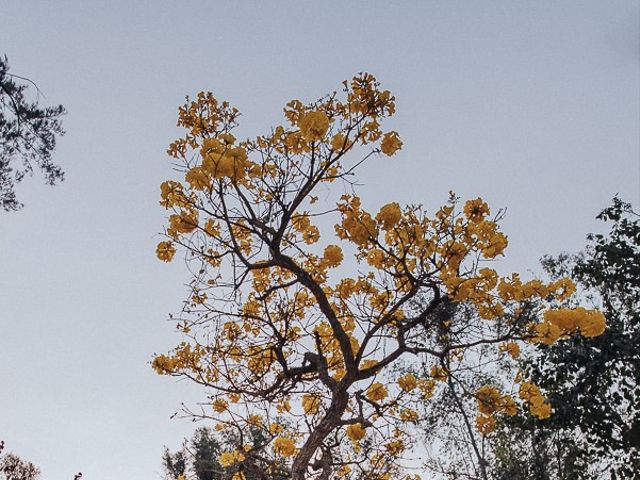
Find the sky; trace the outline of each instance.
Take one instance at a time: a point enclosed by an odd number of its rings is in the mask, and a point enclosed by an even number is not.
[[[54,156],[67,173],[65,182],[51,189],[38,174],[22,182],[17,193],[26,206],[17,213],[0,213],[0,435],[9,449],[39,466],[48,480],[70,480],[78,470],[89,480],[160,479],[162,446],[174,448],[196,427],[187,419],[169,419],[183,402],[194,406],[205,393],[191,384],[156,375],[148,365],[154,353],[166,352],[180,340],[167,316],[180,308],[188,275],[181,263],[163,264],[154,257],[166,215],[158,204],[160,182],[174,175],[164,149],[177,135],[175,111],[186,95],[209,89],[242,111],[240,136],[256,136],[282,121],[282,106],[294,97],[309,102],[340,87],[340,82],[363,70],[373,73],[397,98],[397,115],[386,124],[400,133],[405,146],[394,158],[373,158],[361,172],[363,203],[374,208],[391,201],[423,204],[432,212],[446,200],[450,189],[463,198],[484,197],[494,209],[507,208],[502,227],[511,242],[506,257],[498,262],[498,270],[540,273],[539,257],[583,248],[586,233],[604,229],[593,217],[616,195],[640,206],[639,2],[629,0],[347,1],[69,1],[0,0],[0,51],[8,56],[13,72],[36,81],[45,96],[41,102],[66,106],[65,134]]]

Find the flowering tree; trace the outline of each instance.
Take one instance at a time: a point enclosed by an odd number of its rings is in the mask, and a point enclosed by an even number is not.
[[[420,419],[415,405],[427,399],[483,347],[515,352],[518,341],[552,342],[577,332],[590,337],[605,330],[604,317],[597,310],[545,308],[546,302],[571,296],[575,286],[565,278],[546,285],[539,281],[522,282],[517,274],[502,278],[486,263],[503,254],[508,242],[482,198],[461,203],[454,195],[430,216],[420,205],[402,207],[394,202],[368,213],[354,190],[357,168],[379,154],[392,157],[403,145],[397,132],[383,130],[381,122],[395,112],[395,98],[367,73],[343,83],[342,94],[333,93],[307,105],[295,99],[284,108],[287,124],[253,140],[237,141],[232,133],[240,112],[206,92],[179,108],[178,124],[186,134],[171,144],[167,153],[182,167],[185,179],[161,184],[161,204],[171,212],[165,236],[155,252],[161,260],[170,261],[180,248],[191,271],[189,296],[176,320],[184,339],[170,354],[156,356],[153,365],[157,373],[185,377],[206,387],[211,399],[198,415],[215,420],[217,430],[232,433],[238,444],[218,457],[229,479],[245,479],[244,464],[265,464],[264,478],[328,479],[333,477],[379,479],[404,478],[403,464],[413,424]],[[477,429],[486,435],[493,427],[496,415],[513,415],[520,403],[541,419],[551,416],[551,407],[536,384],[521,382],[519,399],[491,384],[471,393],[478,401]],[[430,378],[420,378],[410,372],[394,376],[395,366],[402,359],[430,366]],[[478,316],[452,316],[452,309],[461,304],[473,306]],[[250,444],[248,431],[262,430],[262,442]]]

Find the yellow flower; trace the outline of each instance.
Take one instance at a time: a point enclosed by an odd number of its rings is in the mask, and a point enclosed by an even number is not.
[[[533,394],[528,400],[531,405],[537,407],[541,405],[545,402],[545,397],[540,394]]]
[[[422,398],[426,400],[433,397],[436,385],[435,381],[433,380],[420,379],[418,382],[418,387],[422,394]]]
[[[533,397],[540,396],[540,390],[538,386],[530,382],[524,382],[520,386],[519,395],[521,399],[529,401]]]
[[[174,256],[176,251],[175,247],[173,246],[172,242],[168,241],[164,241],[159,243],[156,249],[156,254],[159,259],[166,262],[170,262]]]
[[[401,454],[405,449],[405,446],[402,440],[398,439],[397,440],[393,440],[385,444],[385,448],[389,454],[393,456],[397,456]]]
[[[416,377],[411,373],[406,373],[406,374],[398,378],[397,382],[400,388],[404,391],[409,392],[416,388],[418,384]]]
[[[207,154],[204,158],[202,166],[203,170],[215,178],[220,179],[227,177],[235,178],[236,179],[241,178],[245,175],[247,167],[247,153],[245,149],[241,147],[227,148],[222,154],[215,153],[211,154]]]
[[[331,141],[331,148],[335,151],[339,152],[343,150],[347,150],[351,147],[352,143],[347,141],[347,137],[342,133],[338,133],[334,135]]]
[[[374,382],[368,389],[366,395],[369,400],[376,402],[378,402],[386,398],[388,394],[388,392],[385,386],[378,382]]]
[[[316,414],[319,410],[321,402],[319,398],[315,395],[311,394],[305,394],[302,399],[302,406],[305,413],[311,415]]]
[[[351,471],[352,470],[350,466],[346,464],[340,466],[336,474],[338,478],[342,478],[347,477]]]
[[[584,310],[584,315],[580,322],[580,326],[579,326],[581,334],[586,337],[593,337],[601,335],[604,331],[606,327],[606,321],[604,315],[598,310],[589,311]]]
[[[469,200],[466,202],[463,210],[465,215],[470,221],[474,222],[478,222],[484,219],[490,212],[489,208],[486,202],[483,201],[481,197],[473,200]]]
[[[385,260],[385,254],[383,250],[376,248],[369,250],[367,257],[367,263],[372,266],[376,268],[382,268]]]
[[[249,425],[261,426],[263,421],[261,416],[259,415],[249,415],[247,419],[247,423],[251,424]]]
[[[500,351],[508,353],[511,357],[515,359],[519,356],[520,352],[520,348],[518,344],[514,342],[508,342],[501,345],[500,345],[499,349]]]
[[[556,299],[560,301],[565,300],[569,298],[574,294],[576,290],[576,286],[574,282],[570,279],[565,277],[558,280],[549,284],[549,289],[556,295]]]
[[[217,137],[221,140],[227,145],[231,145],[234,143],[236,139],[232,134],[228,133],[222,133]]]
[[[477,431],[483,435],[489,434],[495,429],[496,423],[494,416],[480,415],[476,417],[476,427]]]
[[[360,423],[350,424],[346,429],[346,434],[352,442],[356,442],[360,440],[365,436],[366,432],[365,428],[362,427]]]
[[[384,134],[383,139],[381,143],[381,150],[385,155],[390,156],[394,155],[397,150],[401,149],[403,144],[399,137],[397,133],[392,131]]]
[[[271,423],[273,424],[270,424],[268,429],[270,434],[272,435],[276,435],[282,432],[285,429],[280,424],[276,423]]]
[[[302,115],[299,120],[298,125],[304,137],[309,141],[317,141],[323,139],[329,127],[329,118],[324,112],[318,111],[313,111]]]
[[[170,224],[168,233],[171,234],[185,233],[189,233],[196,229],[198,225],[198,218],[196,212],[182,211],[179,215],[177,214],[171,215],[169,218],[169,224]]]
[[[213,237],[220,237],[220,226],[218,222],[216,220],[212,219],[208,219],[205,224],[204,229],[207,234]]]
[[[393,202],[383,206],[380,210],[376,216],[376,220],[382,223],[384,230],[389,230],[393,228],[400,220],[402,216],[400,206],[397,202]]]
[[[195,167],[188,171],[185,177],[186,181],[190,184],[191,188],[198,190],[204,190],[209,187],[210,183],[210,179],[208,174],[203,168],[199,167]]]
[[[580,319],[580,314],[575,310],[564,308],[553,310],[548,310],[544,312],[544,320],[554,325],[567,332],[572,332],[578,327],[578,323]]]
[[[211,404],[215,412],[221,413],[227,410],[228,404],[224,399],[217,399]]]
[[[235,451],[225,451],[221,453],[218,457],[218,461],[222,467],[228,467],[236,463],[243,461],[245,458],[244,454],[237,450]]]
[[[303,239],[305,243],[310,245],[317,242],[320,238],[320,234],[319,230],[316,226],[310,225],[303,233]]]
[[[161,193],[161,205],[166,208],[170,208],[174,206],[178,206],[183,207],[187,205],[186,199],[184,195],[182,184],[174,181],[165,181],[160,185]]]
[[[546,419],[550,417],[552,412],[551,404],[544,402],[537,404],[532,404],[530,409],[532,414],[533,415],[540,419]]]
[[[484,257],[488,259],[492,259],[501,254],[502,254],[508,245],[508,239],[504,234],[497,232],[490,238],[488,242],[481,250]]]
[[[477,390],[475,394],[478,404],[478,408],[480,412],[488,415],[493,414],[499,408],[501,400],[501,395],[495,387],[489,386],[484,386]]]
[[[409,409],[405,409],[401,411],[400,415],[400,419],[405,422],[409,422],[416,423],[418,419],[418,414],[415,410]]]
[[[512,397],[508,395],[506,395],[501,398],[500,405],[500,410],[508,416],[514,416],[517,412],[517,407]]]
[[[324,258],[327,266],[332,267],[336,267],[341,263],[343,259],[343,255],[342,250],[339,246],[335,245],[328,245],[324,251]]]
[[[556,342],[564,333],[562,329],[555,324],[545,321],[545,322],[535,325],[535,330],[536,336],[533,340],[537,342],[541,342],[547,345],[550,345]]]
[[[274,442],[274,448],[275,452],[285,457],[290,457],[295,455],[296,451],[295,443],[290,438],[286,437],[277,437]]]

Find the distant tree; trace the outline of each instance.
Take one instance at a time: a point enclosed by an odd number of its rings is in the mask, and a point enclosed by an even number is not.
[[[186,477],[187,467],[187,456],[184,448],[174,453],[172,453],[166,446],[162,458],[162,463],[166,480],[178,480],[182,477]]]
[[[23,206],[16,198],[15,186],[27,175],[32,175],[35,166],[43,173],[46,183],[52,185],[63,180],[64,174],[61,168],[51,160],[56,144],[56,138],[65,134],[59,118],[66,112],[62,105],[41,108],[37,102],[30,102],[26,97],[26,92],[30,83],[39,94],[38,88],[32,81],[9,72],[8,58],[0,56],[0,207],[6,211],[16,211]]]
[[[525,364],[525,371],[543,387],[553,393],[550,399],[557,408],[557,414],[547,427],[556,432],[569,432],[583,440],[579,454],[587,463],[598,463],[611,479],[640,479],[640,217],[630,205],[614,197],[613,204],[597,217],[613,224],[608,235],[592,234],[588,236],[589,244],[585,252],[575,256],[546,257],[543,262],[547,270],[556,277],[569,273],[591,303],[603,311],[607,319],[607,328],[601,336],[591,338],[571,337],[560,349],[558,345],[538,345],[538,355]],[[597,478],[610,478],[604,475]]]
[[[23,460],[15,454],[9,453],[3,454],[4,446],[4,442],[0,440],[0,479],[5,480],[37,480],[40,476],[40,470],[35,465],[30,462]]]
[[[603,478],[598,459],[584,456],[584,440],[575,431],[554,428],[552,421],[544,422],[521,415],[500,422],[490,441],[491,454],[488,471],[492,480],[599,480]]]
[[[209,428],[203,427],[197,429],[191,439],[185,442],[182,448],[174,453],[167,448],[165,449],[162,460],[166,480],[225,480],[233,477],[233,472],[220,464],[218,457],[224,452],[234,449],[238,442],[233,436],[225,435],[216,436]],[[257,462],[245,464],[244,476],[246,480],[277,480],[284,478],[273,473],[267,474],[267,467]],[[257,446],[264,441],[259,430],[254,429],[250,438],[252,446]]]
[[[4,441],[0,441],[0,480],[36,480],[40,478],[40,469],[30,462],[23,460],[17,455],[10,453],[4,454],[5,445]],[[82,473],[78,472],[74,477],[74,480],[82,480]]]

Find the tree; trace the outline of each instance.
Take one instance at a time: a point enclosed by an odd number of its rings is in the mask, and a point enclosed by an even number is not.
[[[518,341],[552,342],[575,333],[593,337],[604,331],[604,316],[596,310],[547,308],[552,300],[569,298],[575,288],[570,280],[522,282],[517,274],[502,278],[486,263],[503,254],[508,241],[497,225],[501,214],[491,217],[488,205],[480,198],[462,203],[452,193],[448,203],[428,216],[423,206],[388,203],[372,214],[355,193],[357,168],[376,155],[393,156],[403,145],[397,132],[381,130],[381,121],[395,113],[395,98],[367,73],[343,83],[342,96],[335,92],[307,105],[293,99],[284,110],[288,125],[275,127],[269,134],[238,142],[232,133],[240,112],[206,92],[179,108],[178,124],[187,131],[167,151],[179,164],[185,177],[161,184],[161,205],[171,211],[166,236],[155,251],[161,260],[171,261],[180,247],[190,268],[189,297],[175,320],[184,340],[170,353],[157,355],[152,363],[157,373],[185,377],[208,388],[209,404],[191,415],[214,420],[218,429],[236,438],[235,446],[218,457],[226,478],[247,479],[245,465],[265,464],[259,479],[280,472],[293,480],[315,478],[386,479],[404,477],[405,457],[418,414],[416,407],[465,367],[465,359],[480,355],[483,349],[509,348]],[[519,399],[491,384],[464,393],[478,402],[474,427],[485,434],[493,429],[497,415],[512,414],[519,403],[542,419],[551,416],[551,407],[535,383],[521,382]],[[396,367],[402,360],[422,365],[430,378],[420,378],[410,372],[398,376]],[[458,305],[471,305],[479,314],[467,317],[451,315]],[[321,246],[320,240],[333,220],[336,239]],[[265,440],[257,445],[249,442],[251,429],[259,429]]]
[[[9,453],[3,454],[4,446],[4,441],[0,441],[0,475],[3,480],[37,480],[40,476],[40,470],[35,465],[30,462],[23,460],[15,454]]]
[[[220,464],[219,457],[223,452],[233,450],[238,443],[238,439],[226,434],[216,436],[208,427],[199,427],[189,442],[185,442],[182,448],[174,453],[166,449],[163,456],[163,464],[166,480],[220,480],[224,478],[226,469]],[[269,467],[255,462],[251,463],[247,461],[244,465],[244,473],[247,480],[264,478],[263,472]],[[252,445],[258,447],[265,441],[260,429],[255,428],[250,431]],[[272,480],[284,480],[284,477],[278,476],[275,471],[268,478]]]
[[[498,480],[526,479],[535,480],[598,480],[603,478],[605,472],[600,469],[598,459],[583,456],[583,442],[575,432],[553,428],[550,422],[542,422],[519,415],[502,423],[497,430],[496,435],[490,438],[491,449],[490,474],[491,478]]]
[[[7,211],[15,211],[23,206],[16,198],[15,186],[27,175],[32,175],[35,166],[42,172],[48,184],[53,185],[65,178],[62,169],[51,160],[56,144],[56,138],[65,134],[59,118],[66,113],[62,105],[40,108],[37,102],[29,102],[26,97],[27,84],[16,81],[21,80],[32,84],[39,93],[37,86],[31,81],[9,72],[8,58],[0,56],[0,207]]]
[[[550,435],[574,438],[574,450],[566,459],[573,462],[573,457],[596,470],[597,478],[637,479],[640,471],[640,237],[640,218],[628,204],[615,197],[612,204],[596,218],[613,223],[609,235],[593,234],[588,236],[589,244],[585,252],[577,255],[565,255],[544,258],[545,268],[556,278],[568,272],[581,289],[582,295],[604,312],[609,322],[603,335],[593,338],[573,337],[562,345],[538,345],[537,354],[523,364],[528,374],[542,386],[552,392],[551,401],[557,408],[557,414],[545,427]],[[587,478],[587,473],[575,478]]]
[[[18,456],[12,453],[7,453],[3,454],[5,447],[4,441],[0,441],[0,479],[5,480],[39,480],[41,472],[38,467],[31,463],[22,459]],[[74,475],[74,480],[82,480],[82,473],[79,472]]]

